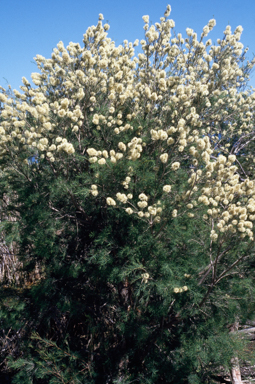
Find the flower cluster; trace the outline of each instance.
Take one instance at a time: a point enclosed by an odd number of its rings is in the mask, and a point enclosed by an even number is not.
[[[174,293],[180,293],[185,292],[189,289],[188,288],[187,286],[184,286],[179,288],[177,287],[176,287],[173,289]]]
[[[250,162],[254,160],[253,152],[250,148],[254,126],[255,90],[243,91],[255,60],[244,62],[243,58],[246,51],[240,41],[242,27],[238,26],[234,32],[227,25],[223,39],[218,39],[216,44],[204,39],[217,23],[212,18],[204,28],[199,39],[191,28],[186,29],[187,38],[178,33],[172,36],[174,21],[168,18],[171,10],[169,5],[159,23],[149,26],[149,16],[143,16],[145,37],[141,42],[141,52],[135,57],[135,48],[140,42],[131,43],[125,40],[122,45],[117,46],[108,36],[109,24],[103,24],[103,15],[99,14],[98,25],[88,28],[83,37],[83,46],[72,42],[66,47],[60,41],[49,59],[37,54],[35,59],[39,72],[31,75],[33,86],[26,78],[22,79],[21,93],[13,89],[13,98],[2,89],[0,93],[0,100],[2,104],[0,130],[0,157],[3,169],[11,164],[18,169],[21,162],[32,156],[49,164],[53,170],[72,161],[74,165],[81,157],[89,175],[93,175],[90,184],[90,198],[106,201],[108,207],[113,206],[154,226],[161,222],[184,216],[192,220],[199,214],[209,224],[211,240],[215,241],[221,236],[235,235],[244,238],[254,239],[255,201],[255,189],[252,169],[249,168],[249,175],[243,170],[239,154],[244,150]],[[156,179],[156,187],[150,187]],[[148,171],[151,175],[142,177]]]

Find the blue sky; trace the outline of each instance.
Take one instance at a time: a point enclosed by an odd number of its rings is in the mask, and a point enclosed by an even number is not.
[[[143,26],[142,15],[149,15],[151,22],[156,23],[164,13],[168,1],[162,0],[131,0],[125,1],[103,0],[1,0],[0,5],[1,16],[0,29],[0,85],[6,88],[9,84],[17,90],[21,84],[21,79],[23,75],[29,79],[32,72],[37,72],[37,66],[32,62],[36,54],[40,54],[47,58],[51,55],[52,50],[61,39],[66,46],[70,41],[82,43],[83,35],[88,27],[97,23],[99,13],[103,13],[105,21],[109,22],[110,26],[109,35],[119,45],[125,39],[132,42],[143,37]],[[170,17],[175,21],[175,30],[184,34],[187,27],[192,28],[199,34],[210,18],[216,18],[216,26],[208,37],[215,41],[223,36],[223,32],[227,24],[232,26],[232,31],[240,24],[244,29],[241,40],[245,47],[249,47],[248,57],[252,59],[252,54],[255,54],[255,0],[169,0],[172,10]],[[249,83],[255,88],[255,70]]]

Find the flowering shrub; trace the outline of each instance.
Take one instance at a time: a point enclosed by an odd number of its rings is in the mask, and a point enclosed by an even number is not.
[[[28,292],[22,319],[33,317],[31,327],[43,337],[53,338],[57,345],[44,346],[42,339],[34,338],[34,348],[62,348],[67,341],[72,351],[79,351],[80,364],[72,365],[73,373],[68,373],[58,365],[58,372],[47,368],[47,356],[39,353],[34,365],[45,363],[41,376],[47,380],[54,375],[62,383],[87,374],[87,383],[108,383],[121,378],[142,383],[205,382],[218,365],[228,365],[235,354],[235,343],[227,334],[227,325],[240,317],[240,322],[252,313],[254,301],[251,280],[254,274],[250,266],[254,258],[255,185],[253,169],[253,153],[255,91],[246,87],[255,60],[247,61],[241,40],[242,27],[238,26],[234,32],[227,25],[223,39],[214,44],[205,38],[217,23],[212,18],[204,28],[200,37],[189,27],[186,31],[187,37],[174,33],[174,21],[169,19],[170,11],[170,5],[159,23],[149,26],[149,16],[143,16],[145,39],[117,46],[107,35],[108,27],[100,13],[98,24],[89,28],[83,36],[84,47],[72,42],[66,47],[60,41],[49,60],[39,55],[35,57],[39,72],[31,75],[34,86],[23,77],[22,93],[13,89],[13,98],[1,89],[0,154],[3,192],[12,196],[11,209],[19,214],[20,257],[26,269],[39,262],[45,277]],[[32,375],[37,381],[36,370],[27,369],[26,380]],[[142,52],[135,56],[135,47],[140,44]],[[218,352],[217,343],[224,339],[225,343]],[[54,324],[41,327],[49,318]],[[28,330],[24,339],[30,338]],[[64,351],[62,360],[68,358]]]

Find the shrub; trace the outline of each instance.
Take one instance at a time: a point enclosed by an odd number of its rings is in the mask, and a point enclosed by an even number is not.
[[[237,27],[233,34],[227,25],[223,39],[214,44],[205,38],[216,23],[212,18],[204,28],[200,38],[188,27],[186,39],[173,33],[174,23],[169,17],[170,5],[159,23],[149,26],[149,16],[143,16],[145,36],[140,42],[142,54],[134,55],[138,41],[117,46],[107,35],[108,26],[100,13],[98,24],[89,28],[83,36],[84,47],[72,42],[66,48],[61,41],[54,50],[50,59],[36,55],[39,72],[32,74],[33,86],[23,77],[22,94],[15,90],[10,98],[3,89],[0,98],[3,103],[0,131],[1,182],[3,195],[10,197],[9,210],[19,218],[13,225],[16,240],[18,235],[19,257],[25,271],[31,271],[36,265],[40,267],[42,278],[34,284],[22,287],[20,297],[14,291],[2,293],[2,328],[13,335],[13,348],[2,356],[9,358],[9,366],[17,372],[15,383],[173,383],[208,383],[219,367],[230,367],[232,358],[241,355],[240,343],[229,333],[228,326],[238,321],[243,322],[254,312],[253,267],[254,251],[255,187],[253,173],[253,146],[255,93],[247,87],[249,74],[255,61],[247,62],[240,39],[242,27]]]

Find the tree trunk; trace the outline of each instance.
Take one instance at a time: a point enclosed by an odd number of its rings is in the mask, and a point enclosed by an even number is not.
[[[243,384],[241,377],[239,362],[237,357],[235,357],[231,359],[231,362],[232,366],[230,370],[231,382],[233,384]],[[239,326],[239,322],[236,321],[231,328],[230,332],[235,332],[237,331]]]
[[[238,358],[237,359],[236,357],[231,360],[232,366],[230,370],[231,382],[233,384],[242,384],[243,382],[242,383],[240,368]]]

